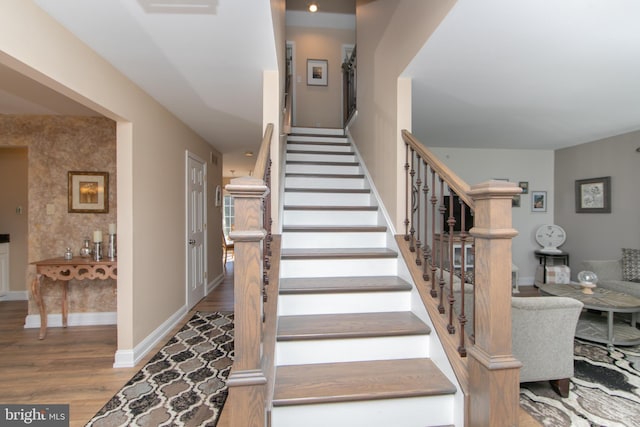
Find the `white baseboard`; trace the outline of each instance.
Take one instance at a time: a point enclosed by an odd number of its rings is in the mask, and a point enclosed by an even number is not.
[[[219,275],[210,282],[207,285],[205,291],[205,295],[207,295],[223,282],[224,278],[224,273],[222,273]]]
[[[69,313],[67,321],[68,326],[81,326],[104,325],[113,325],[117,324],[117,312],[89,312],[87,313]],[[40,328],[40,314],[31,314],[26,316],[24,328]],[[62,327],[62,314],[47,314],[47,323],[48,327]]]
[[[531,277],[525,276],[526,277],[520,276],[518,280],[518,284],[520,287],[525,286],[532,286],[535,282],[535,277]]]
[[[117,350],[115,356],[113,368],[130,368],[135,366],[150,351],[177,325],[188,312],[185,305],[171,316],[150,334],[133,349]]]
[[[26,291],[9,291],[0,296],[0,301],[17,301],[28,300],[28,292]]]

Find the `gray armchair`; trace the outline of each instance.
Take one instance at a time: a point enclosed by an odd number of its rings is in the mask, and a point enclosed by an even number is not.
[[[574,338],[578,318],[583,307],[583,302],[570,298],[546,296],[544,297],[512,297],[512,327],[513,353],[515,357],[523,363],[520,373],[520,383],[527,382],[549,380],[554,390],[562,397],[567,397],[569,392],[569,379],[574,375]]]

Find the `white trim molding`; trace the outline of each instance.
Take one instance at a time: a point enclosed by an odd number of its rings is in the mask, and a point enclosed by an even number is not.
[[[133,367],[138,363],[179,323],[188,312],[186,306],[184,306],[171,316],[143,340],[133,349],[118,349],[115,354],[114,368],[129,368]]]
[[[117,322],[117,317],[116,312],[89,312],[85,313],[69,313],[67,321],[68,326],[83,326],[106,325],[115,325]],[[26,316],[24,328],[40,328],[40,314],[31,314]],[[58,313],[59,314],[47,314],[47,327],[63,327],[62,315]]]
[[[221,273],[213,280],[206,285],[205,294],[206,295],[207,295],[223,282],[224,278],[224,273]]]
[[[0,296],[0,301],[24,301],[28,300],[28,295],[27,291],[9,291],[4,294],[5,295]]]

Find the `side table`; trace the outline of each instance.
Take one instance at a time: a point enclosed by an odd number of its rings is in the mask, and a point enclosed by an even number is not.
[[[30,263],[36,266],[36,276],[31,285],[31,291],[38,306],[40,315],[41,324],[39,336],[40,341],[46,337],[47,329],[47,317],[46,308],[42,297],[41,288],[43,277],[47,277],[56,281],[61,280],[63,293],[62,300],[62,318],[63,326],[67,327],[68,305],[67,293],[69,281],[74,279],[81,280],[87,279],[91,280],[102,279],[117,279],[117,261],[103,260],[99,261],[95,261],[90,258],[76,258],[69,260],[59,257]]]
[[[539,265],[543,265],[543,283],[546,283],[546,268],[549,258],[553,261],[557,259],[565,263],[563,264],[569,266],[569,253],[566,252],[550,253],[543,252],[539,250],[535,250],[534,254],[539,260]],[[554,265],[553,263],[549,265]]]

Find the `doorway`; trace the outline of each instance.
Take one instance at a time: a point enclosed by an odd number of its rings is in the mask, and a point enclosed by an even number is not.
[[[186,231],[186,293],[187,309],[190,309],[205,296],[205,286],[207,275],[206,250],[207,235],[206,217],[207,219],[206,181],[207,171],[205,162],[194,154],[187,151],[186,156]]]

